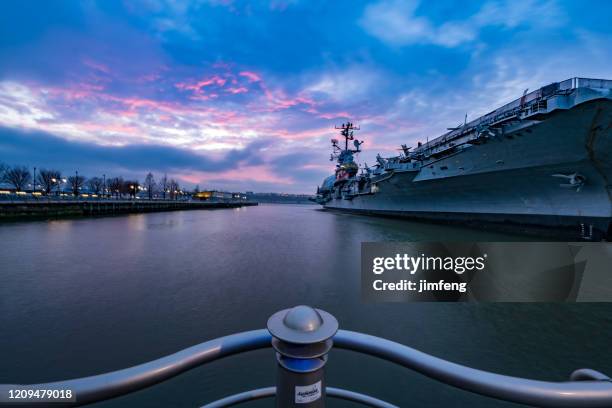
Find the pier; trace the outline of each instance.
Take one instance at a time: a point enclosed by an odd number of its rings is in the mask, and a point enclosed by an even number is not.
[[[164,200],[114,200],[110,199],[94,200],[46,200],[42,199],[34,201],[0,201],[0,221],[5,220],[38,219],[68,217],[114,215],[153,212],[187,210],[235,208],[259,205],[255,202],[242,200],[212,201]]]

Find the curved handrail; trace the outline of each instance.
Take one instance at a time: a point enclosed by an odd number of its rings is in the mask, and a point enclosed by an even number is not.
[[[551,382],[527,379],[497,374],[468,367],[441,359],[416,350],[407,346],[386,339],[351,331],[339,330],[333,340],[335,347],[364,353],[381,358],[414,370],[431,378],[456,387],[479,394],[507,401],[542,407],[567,408],[565,407],[598,408],[612,407],[612,383],[608,380],[591,380],[560,382]]]
[[[245,402],[274,397],[276,394],[276,387],[266,387],[235,394],[202,406],[201,408],[224,408],[234,406]],[[333,398],[336,398],[358,403],[375,408],[399,408],[399,407],[373,397],[355,392],[333,387],[326,387],[326,395]]]
[[[272,386],[273,387],[266,387],[239,393],[229,396],[223,398],[212,402],[205,405],[199,408],[222,408],[234,406],[245,402],[252,401],[274,397],[276,394],[276,387]]]
[[[612,381],[607,377],[593,370],[583,369],[575,371],[570,382],[551,382],[527,379],[497,374],[468,367],[438,358],[386,339],[351,331],[339,330],[333,339],[334,347],[365,353],[409,368],[436,380],[471,392],[503,400],[542,407],[566,408],[570,407],[591,408],[612,407]],[[125,369],[98,375],[76,379],[40,384],[20,385],[0,384],[0,395],[5,395],[9,389],[27,388],[46,389],[71,389],[77,397],[77,401],[64,404],[70,406],[81,405],[117,397],[161,382],[203,364],[236,354],[271,346],[271,336],[267,330],[261,329],[231,335],[208,341],[155,360]]]
[[[592,380],[603,381],[611,381],[610,377],[598,371],[586,368],[581,368],[583,369],[578,369],[571,373],[570,378],[571,381],[588,381]]]
[[[399,408],[399,407],[373,397],[363,394],[343,389],[332,387],[326,387],[326,394],[331,397],[359,403],[370,406],[376,408]]]
[[[139,390],[169,379],[193,368],[231,355],[263,348],[271,347],[271,336],[267,330],[262,329],[243,332],[215,339],[184,349],[178,352],[152,361],[128,368],[98,375],[69,380],[39,384],[28,385],[27,388],[46,389],[69,389],[76,395],[77,401],[63,404],[69,406],[76,406],[113,398]],[[0,384],[0,393],[6,394],[9,389],[20,388],[20,385]],[[63,406],[54,402],[53,406]]]

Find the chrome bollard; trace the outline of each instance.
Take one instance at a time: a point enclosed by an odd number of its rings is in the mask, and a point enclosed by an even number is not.
[[[280,408],[294,407],[307,408],[325,408],[325,383],[324,368],[327,361],[327,354],[332,347],[332,338],[338,330],[338,323],[334,316],[322,310],[304,306],[297,306],[293,308],[280,311],[271,316],[268,321],[267,327],[272,336],[272,345],[276,352],[276,357],[278,365],[276,387],[276,406]]]

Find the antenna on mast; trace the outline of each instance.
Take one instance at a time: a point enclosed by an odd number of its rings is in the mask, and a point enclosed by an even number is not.
[[[350,140],[354,140],[354,131],[356,130],[360,130],[360,126],[356,126],[351,122],[346,122],[348,123],[344,123],[340,126],[335,126],[335,129],[337,129],[341,130],[340,134],[345,138],[345,146],[344,150],[349,150],[348,147],[348,141]]]

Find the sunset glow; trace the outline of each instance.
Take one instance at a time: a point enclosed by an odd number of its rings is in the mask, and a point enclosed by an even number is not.
[[[358,160],[373,162],[375,154],[394,155],[401,143],[413,144],[442,134],[446,128],[462,122],[466,113],[471,119],[521,95],[522,91],[574,76],[612,77],[602,46],[611,37],[606,18],[586,14],[577,3],[555,1],[525,2],[515,7],[512,2],[492,0],[457,10],[451,3],[385,0],[370,3],[289,1],[251,4],[229,1],[180,2],[144,0],[132,2],[40,3],[38,13],[48,17],[36,22],[18,2],[4,4],[0,27],[0,162],[51,167],[94,175],[103,171],[142,179],[147,171],[171,173],[188,185],[260,191],[312,192],[334,165],[328,161],[329,139],[335,136],[334,126],[348,120],[360,124],[364,152]],[[574,18],[570,29],[566,16],[584,13],[586,19]],[[589,66],[580,64],[588,57]]]

